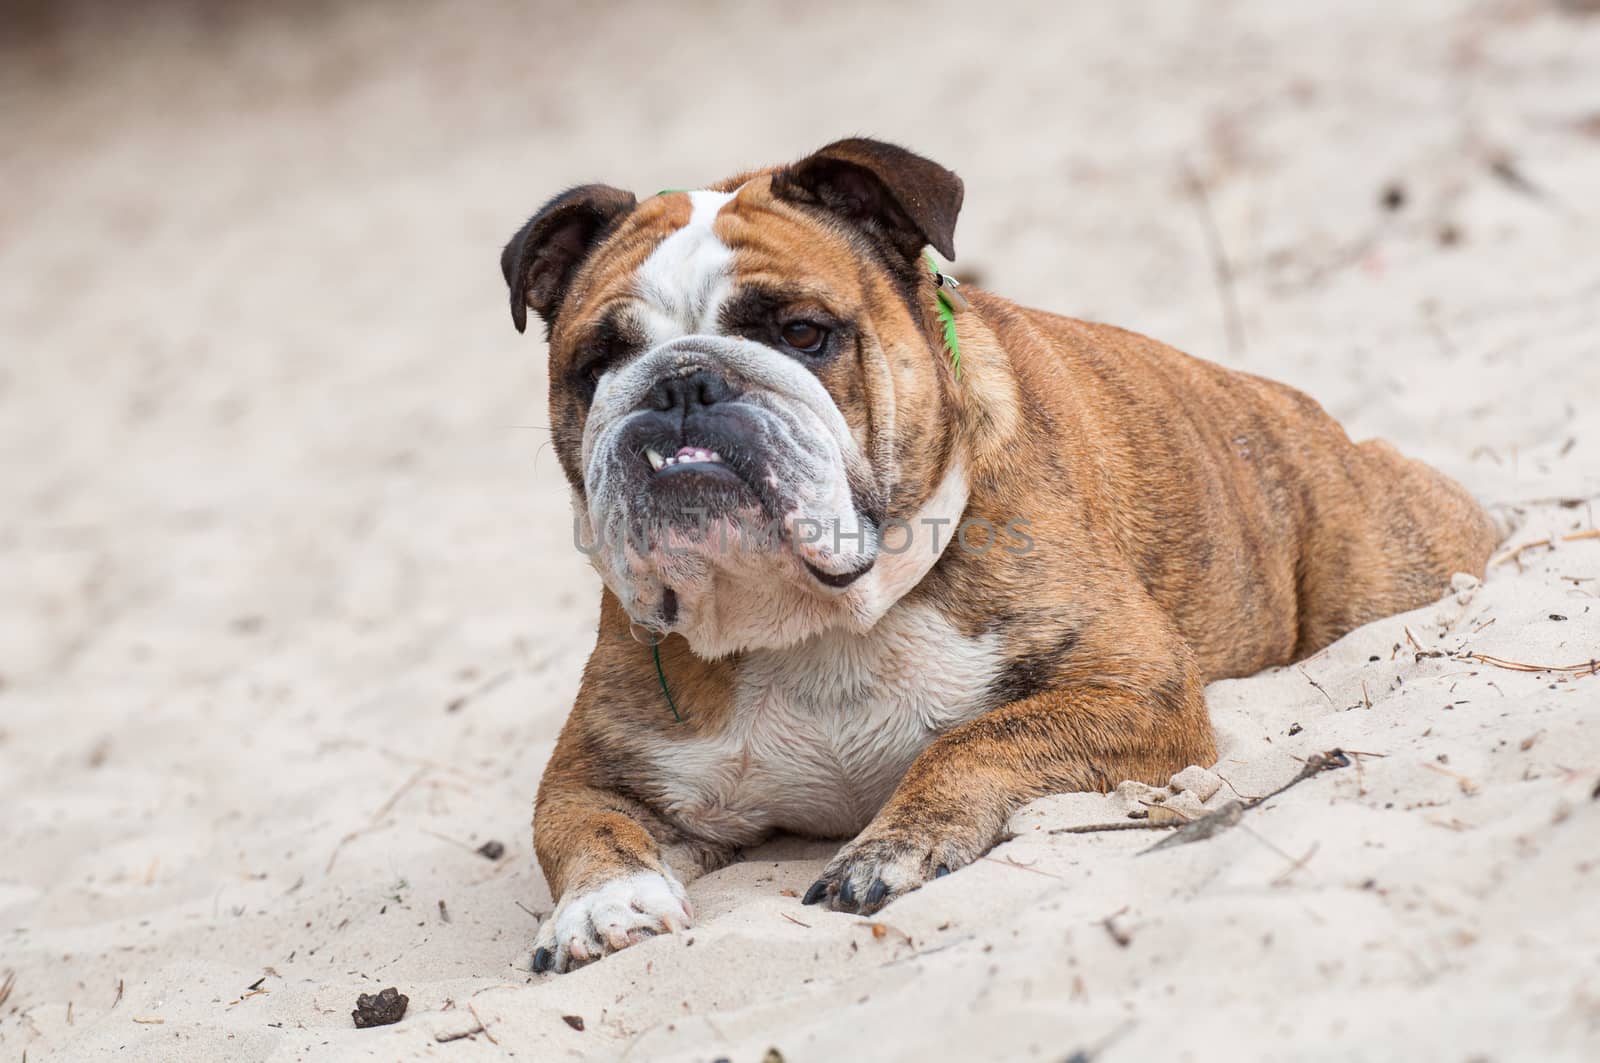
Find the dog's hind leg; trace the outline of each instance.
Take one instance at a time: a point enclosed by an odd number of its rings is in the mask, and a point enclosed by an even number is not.
[[[1323,487],[1338,504],[1318,507],[1343,516],[1337,523],[1311,515],[1298,566],[1300,618],[1296,660],[1312,654],[1363,623],[1415,609],[1444,595],[1458,571],[1481,577],[1500,532],[1488,514],[1461,486],[1427,465],[1404,456],[1386,442],[1371,439],[1354,447],[1343,477]]]

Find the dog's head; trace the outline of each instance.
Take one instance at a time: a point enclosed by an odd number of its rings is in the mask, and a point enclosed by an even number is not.
[[[928,244],[949,258],[964,188],[956,174],[903,149],[870,139],[839,141],[792,165],[745,174],[706,190],[660,193],[641,202],[628,192],[597,184],[575,188],[551,200],[510,240],[501,259],[518,330],[532,307],[548,325],[551,422],[555,449],[573,489],[579,542],[634,622],[657,633],[679,631],[705,656],[789,644],[830,626],[868,627],[931,568],[967,500],[962,458],[944,414],[954,380],[939,326],[935,277],[924,256]]]

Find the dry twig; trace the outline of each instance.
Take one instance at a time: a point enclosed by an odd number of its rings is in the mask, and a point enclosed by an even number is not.
[[[1245,350],[1245,335],[1234,289],[1234,273],[1211,206],[1207,189],[1203,180],[1192,168],[1184,167],[1184,180],[1202,225],[1213,267],[1218,296],[1222,309],[1230,353],[1239,354]]]
[[[1286,883],[1293,874],[1304,868],[1320,847],[1320,842],[1314,842],[1309,850],[1302,856],[1296,860],[1273,880],[1273,885],[1281,885]]]
[[[1550,666],[1514,661],[1473,651],[1459,655],[1457,659],[1470,660],[1507,670],[1522,672],[1560,672],[1583,676],[1600,675],[1600,659],[1595,658],[1572,665]]]
[[[1352,760],[1341,748],[1324,752],[1313,754],[1306,759],[1299,773],[1284,784],[1263,795],[1243,801],[1230,801],[1202,817],[1183,823],[1152,823],[1145,821],[1087,825],[1053,828],[1048,834],[1076,834],[1132,830],[1173,829],[1173,835],[1142,851],[1140,855],[1165,847],[1207,839],[1238,823],[1243,814],[1304,781],[1325,771],[1348,767]]]
[[[473,1017],[479,1024],[480,1030],[491,1044],[499,1045],[498,1041],[489,1030],[488,1025],[475,1010],[475,1006],[469,1001],[467,1007]]]
[[[403,797],[427,775],[430,767],[421,767],[416,770],[383,804],[371,817],[367,826],[345,834],[335,846],[325,868],[325,874],[330,873],[343,847],[360,836],[377,828],[382,820],[398,803]]]
[[[1592,539],[1600,539],[1600,528],[1591,528],[1562,536],[1546,538],[1525,543],[1502,553],[1490,562],[1490,567],[1494,567],[1510,561],[1517,561],[1525,550],[1540,548],[1553,548],[1557,541],[1568,542]]]

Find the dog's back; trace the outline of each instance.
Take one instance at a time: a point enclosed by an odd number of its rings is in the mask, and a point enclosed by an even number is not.
[[[1442,595],[1457,571],[1481,575],[1498,534],[1488,515],[1458,484],[1379,440],[1355,444],[1315,400],[1285,385],[1215,365],[1120,328],[1008,307],[992,295],[975,293],[1004,340],[1022,384],[1068,372],[1072,387],[1039,387],[1040,396],[1069,394],[1072,408],[1044,410],[1042,420],[1086,419],[1105,497],[1096,518],[1191,645],[1207,680],[1242,675],[1303,658],[1369,621],[1415,608]],[[1025,343],[1020,332],[1033,332],[1043,343]]]

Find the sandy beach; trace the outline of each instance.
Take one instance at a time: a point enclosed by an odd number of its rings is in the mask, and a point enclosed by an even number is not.
[[[781,1060],[1597,1060],[1600,1040],[1600,372],[1600,15],[1545,0],[1315,4],[1233,0],[1160,4],[460,5],[36,5],[0,49],[0,484],[0,1060],[372,1059]],[[1208,688],[1221,749],[1214,794],[1133,788],[1033,802],[990,856],[863,919],[799,904],[834,844],[781,838],[689,886],[697,924],[564,976],[530,974],[527,950],[552,900],[530,850],[531,799],[594,639],[600,584],[574,546],[566,483],[548,445],[543,343],[510,327],[498,265],[499,246],[546,197],[583,180],[636,188],[695,187],[857,132],[899,141],[952,167],[967,182],[955,274],[1026,303],[1119,325],[1310,392],[1358,438],[1380,436],[1460,479],[1505,521],[1508,539],[1483,583],[1465,578],[1439,603],[1361,628],[1306,662]],[[1215,837],[1147,852],[1163,833],[1063,830],[1265,795],[1335,748],[1345,761],[1262,803]],[[355,998],[394,985],[410,999],[400,1024],[355,1029]]]

